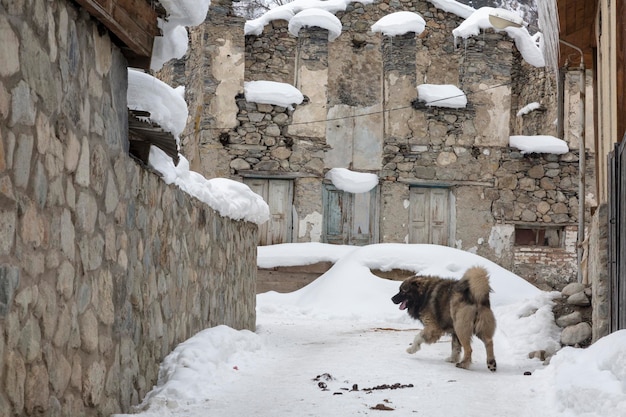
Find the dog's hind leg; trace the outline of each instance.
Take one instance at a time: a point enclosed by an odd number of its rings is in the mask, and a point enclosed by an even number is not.
[[[494,353],[493,344],[493,340],[491,337],[487,338],[484,338],[480,337],[484,344],[486,349],[487,357],[487,366],[490,371],[495,372],[497,366]]]
[[[483,308],[479,310],[478,318],[480,319],[476,323],[476,334],[480,340],[484,342],[487,356],[487,366],[490,371],[495,372],[497,367],[494,353],[493,342],[493,336],[495,332],[496,322],[492,311],[488,308]]]
[[[459,335],[459,339],[463,349],[463,358],[461,362],[457,362],[456,365],[457,367],[465,369],[469,369],[471,362],[472,351],[471,344],[471,334],[467,335],[463,334],[464,335]]]
[[[457,362],[456,366],[465,369],[470,369],[472,352],[471,344],[471,340],[474,333],[474,328],[473,324],[476,316],[476,308],[473,306],[465,306],[458,309],[455,315],[454,322],[454,330],[458,338],[463,350],[463,358],[461,362]]]
[[[449,362],[454,363],[458,362],[460,357],[461,351],[461,344],[456,334],[452,332],[451,351],[451,356],[446,360]]]

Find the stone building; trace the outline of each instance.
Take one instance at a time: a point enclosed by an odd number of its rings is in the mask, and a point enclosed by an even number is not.
[[[386,0],[375,2],[347,2],[346,10],[332,10],[341,23],[341,35],[329,42],[328,29],[304,26],[294,37],[286,20],[268,20],[260,34],[243,35],[244,19],[232,15],[229,1],[215,1],[206,23],[191,30],[191,50],[184,59],[171,65],[163,75],[186,84],[191,122],[182,139],[183,151],[194,169],[208,176],[228,176],[245,182],[265,198],[272,212],[272,221],[260,230],[260,244],[316,241],[343,244],[392,242],[444,244],[479,254],[541,286],[555,289],[577,279],[577,237],[579,224],[588,224],[589,216],[579,220],[579,133],[574,126],[578,93],[575,75],[567,77],[564,93],[566,103],[564,137],[570,151],[563,154],[523,153],[508,144],[512,135],[556,135],[557,91],[554,74],[544,67],[530,66],[507,33],[487,29],[467,39],[455,39],[452,33],[465,19],[423,0]],[[244,93],[244,82],[263,80],[292,84],[304,94],[305,100],[293,108],[247,102]],[[382,17],[398,11],[416,12],[427,22],[424,32],[390,36],[373,32],[370,27]],[[423,84],[452,84],[467,94],[466,108],[428,106],[418,98],[417,87]],[[379,175],[379,185],[367,193],[354,194],[338,189],[325,175],[333,167]],[[585,177],[593,177],[593,156],[587,150]],[[539,103],[538,109],[523,111],[529,103]],[[587,181],[587,193],[593,194],[592,181]]]

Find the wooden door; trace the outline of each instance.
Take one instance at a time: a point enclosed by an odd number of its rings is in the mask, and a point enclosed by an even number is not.
[[[259,245],[267,245],[283,243],[290,243],[292,240],[292,226],[293,184],[292,180],[253,178],[255,179],[245,179],[244,182],[256,193],[263,197],[269,207],[270,213],[270,217],[269,221],[259,226]]]
[[[329,184],[325,184],[323,197],[324,213],[324,226],[323,241],[327,243],[357,245],[361,246],[377,242],[378,191],[377,187],[369,192],[355,194],[342,191]]]
[[[450,204],[449,189],[443,188],[411,187],[410,192],[409,238],[410,243],[426,243],[444,245],[449,245]]]

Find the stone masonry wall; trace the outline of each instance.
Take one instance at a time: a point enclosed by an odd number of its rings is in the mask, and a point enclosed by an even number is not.
[[[1,1],[0,6],[0,233],[0,417],[43,415],[66,416],[101,416],[130,411],[156,383],[159,363],[176,345],[202,329],[220,324],[253,330],[255,324],[256,255],[257,225],[229,220],[143,168],[128,156],[126,109],[127,62],[105,33],[72,2]]]

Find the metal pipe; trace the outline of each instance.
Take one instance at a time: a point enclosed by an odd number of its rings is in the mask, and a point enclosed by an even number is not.
[[[586,72],[584,62],[584,54],[581,48],[564,40],[559,39],[559,42],[577,51],[580,55],[580,64],[579,69],[580,73],[579,84],[580,104],[579,102],[580,122],[579,145],[579,185],[578,218],[577,251],[577,262],[578,266],[577,281],[583,284],[583,273],[582,269],[585,235],[585,181],[586,159],[585,137],[586,123],[585,108],[586,92]]]
[[[577,251],[578,269],[578,273],[577,277],[579,283],[583,283],[583,276],[582,265],[585,237],[585,173],[586,167],[585,128],[585,103],[586,97],[585,93],[586,85],[586,75],[582,55],[581,53],[580,76],[580,101],[579,105],[580,109],[579,159],[579,199]]]

